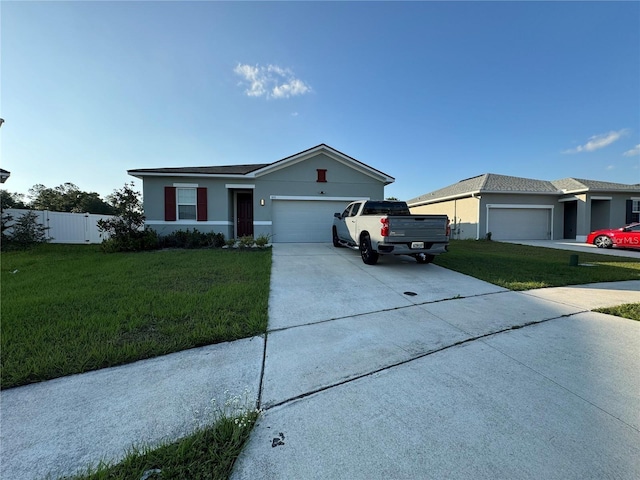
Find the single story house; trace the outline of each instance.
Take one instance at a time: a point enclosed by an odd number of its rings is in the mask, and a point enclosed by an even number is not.
[[[640,219],[640,184],[623,184],[572,178],[567,178],[555,181],[548,181],[485,173],[412,199],[407,202],[412,213],[441,213],[450,216],[452,227],[452,238],[467,239],[485,238],[489,232],[495,240],[574,239],[585,242],[587,234],[594,230],[622,226]]]
[[[196,229],[202,232],[222,232],[226,239],[266,235],[274,242],[330,242],[333,213],[342,211],[349,202],[360,199],[384,200],[384,187],[393,182],[394,178],[324,144],[320,145],[272,163],[241,165],[139,169],[129,170],[129,174],[142,180],[145,224],[163,235],[179,230]]]

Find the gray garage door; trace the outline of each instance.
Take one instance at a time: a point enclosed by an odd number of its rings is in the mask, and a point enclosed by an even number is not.
[[[274,200],[272,210],[273,243],[324,243],[332,241],[331,230],[333,223],[333,216],[335,212],[342,212],[349,202],[345,201],[316,201],[284,200]]]
[[[550,239],[551,221],[550,209],[534,208],[490,208],[488,212],[489,217],[488,222],[489,230],[492,234],[492,238],[496,240],[543,240]]]

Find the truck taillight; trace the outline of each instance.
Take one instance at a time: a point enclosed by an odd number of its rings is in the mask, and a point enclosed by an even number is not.
[[[389,221],[387,217],[381,217],[380,221],[382,225],[381,230],[381,236],[385,237],[389,236]]]
[[[447,219],[446,228],[446,235],[449,236],[450,236],[451,229],[450,226],[450,221],[451,220]]]

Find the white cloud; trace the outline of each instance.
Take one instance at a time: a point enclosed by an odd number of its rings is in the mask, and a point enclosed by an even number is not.
[[[640,155],[640,143],[633,148],[623,153],[624,156],[633,156]]]
[[[572,153],[591,152],[605,147],[615,142],[628,133],[628,129],[624,129],[617,131],[611,131],[607,133],[593,136],[589,138],[586,144],[578,146],[572,149],[566,150],[562,153]]]
[[[296,78],[294,74],[291,70],[274,65],[262,66],[257,65],[253,66],[245,64],[239,64],[234,68],[234,72],[244,80],[241,84],[247,85],[245,92],[248,96],[257,97],[262,97],[279,99],[302,95],[312,92],[311,87],[300,79]]]

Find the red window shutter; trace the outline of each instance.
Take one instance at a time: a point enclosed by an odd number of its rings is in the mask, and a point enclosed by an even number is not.
[[[326,178],[326,174],[327,170],[325,169],[317,169],[317,182],[325,183],[327,182]]]
[[[197,187],[197,221],[207,221],[207,188],[203,187]]]
[[[165,221],[176,221],[176,187],[165,186],[164,193],[165,191],[165,197],[164,201],[165,205]]]

